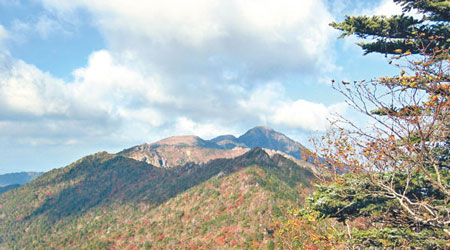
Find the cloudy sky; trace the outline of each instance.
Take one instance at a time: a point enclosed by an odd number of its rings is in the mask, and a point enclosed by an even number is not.
[[[130,1],[113,0],[0,0],[0,159],[0,173],[23,171],[42,171],[64,166],[85,155],[100,151],[116,152],[134,145],[158,140],[173,135],[195,134],[207,139],[223,134],[239,135],[256,125],[267,125],[305,144],[309,136],[325,131],[328,117],[333,113],[350,114],[343,98],[330,87],[330,79],[351,80],[368,79],[398,71],[386,64],[386,59],[380,55],[362,56],[362,52],[354,43],[355,39],[336,40],[339,33],[327,25],[334,20],[342,20],[345,14],[394,14],[401,10],[389,0],[358,1],[354,0],[137,0]]]

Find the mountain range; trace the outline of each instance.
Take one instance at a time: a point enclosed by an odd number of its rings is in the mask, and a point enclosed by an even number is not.
[[[0,175],[0,194],[14,188],[20,187],[19,186],[29,182],[39,176],[43,174],[43,172],[21,172],[17,173],[11,173]]]
[[[113,154],[102,152],[87,156],[65,167],[47,172],[30,182],[0,195],[0,249],[228,249],[232,248],[275,249],[279,240],[273,233],[277,225],[276,221],[282,219],[288,208],[301,205],[302,192],[311,187],[311,182],[314,178],[314,165],[301,159],[302,152],[307,149],[284,135],[266,127],[256,127],[238,138],[228,135],[206,140],[194,136],[172,137],[150,144],[144,144]]]
[[[39,176],[43,174],[43,172],[19,172],[17,173],[9,173],[0,175],[0,187],[9,185],[14,184],[22,185],[29,182]]]
[[[309,151],[303,145],[272,129],[267,127],[260,126],[251,129],[241,136],[237,138],[232,135],[225,135],[219,136],[210,140],[204,140],[197,136],[177,136],[164,139],[155,143],[139,145],[122,151],[117,154],[140,161],[146,162],[155,166],[168,168],[182,165],[188,162],[199,163],[205,163],[213,159],[222,158],[233,158],[248,152],[251,148],[258,147],[273,150],[292,159],[303,160],[303,153]]]

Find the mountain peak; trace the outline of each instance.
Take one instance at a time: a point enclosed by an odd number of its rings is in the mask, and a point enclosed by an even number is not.
[[[293,156],[298,159],[301,159],[302,150],[307,150],[304,146],[297,142],[291,139],[285,135],[276,131],[269,127],[265,126],[259,126],[249,130],[243,135],[238,138],[237,141],[251,148],[256,147],[260,147],[284,152]]]
[[[160,140],[160,141],[153,143],[153,145],[180,145],[197,146],[201,142],[203,141],[200,137],[191,135],[189,136],[174,136]]]
[[[267,126],[258,126],[249,130],[243,135],[238,138],[232,135],[225,135],[219,136],[210,140],[204,140],[197,136],[175,136],[167,138],[151,144],[143,144],[123,151],[118,154],[120,155],[145,162],[158,167],[174,167],[183,165],[188,162],[201,163],[205,163],[211,160],[219,158],[233,158],[243,154],[256,147],[284,152],[298,159],[302,159],[302,151],[307,149],[297,142]]]
[[[263,131],[273,131],[275,130],[267,126],[257,126],[249,130],[250,131],[256,130]]]

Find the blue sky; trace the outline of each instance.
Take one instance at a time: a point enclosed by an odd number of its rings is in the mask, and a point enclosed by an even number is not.
[[[401,10],[389,0],[358,1],[354,0],[196,0],[189,1],[175,0],[160,1],[78,0],[0,0],[0,159],[0,173],[23,171],[44,171],[64,166],[85,155],[101,151],[115,152],[145,142],[151,142],[173,135],[195,134],[207,139],[223,134],[239,135],[256,125],[267,125],[305,144],[308,137],[326,131],[327,120],[334,112],[353,117],[343,98],[329,84],[331,79],[344,80],[372,79],[378,76],[394,74],[397,70],[388,65],[382,55],[362,56],[362,51],[355,45],[356,39],[336,40],[339,33],[327,25],[334,20],[342,20],[345,14],[396,14]]]

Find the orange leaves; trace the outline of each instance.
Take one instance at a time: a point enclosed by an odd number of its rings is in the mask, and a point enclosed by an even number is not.
[[[396,140],[394,135],[390,135],[389,138],[390,141],[395,142]]]
[[[157,238],[158,241],[162,241],[165,237],[166,236],[162,233],[163,234],[160,234]]]
[[[252,247],[256,249],[259,248],[259,247],[261,243],[257,241],[253,241],[252,243]]]
[[[411,51],[407,50],[409,51],[406,51],[404,54],[403,52],[403,56],[407,56],[412,54]]]
[[[320,249],[316,247],[315,244],[312,243],[307,245],[302,249],[309,250],[318,250]]]
[[[305,161],[307,161],[307,157],[305,152],[302,151],[301,158]]]
[[[258,171],[257,173],[259,177],[260,176],[262,178],[266,177],[265,176],[265,175],[262,171]]]
[[[311,250],[326,249],[341,249],[338,240],[334,234],[342,231],[341,226],[329,219],[323,220],[317,218],[317,213],[308,210],[308,214],[298,215],[296,212],[292,211],[286,215],[288,220],[279,223],[279,228],[275,232],[275,237],[281,239],[280,244],[281,249],[307,249]]]
[[[220,236],[218,237],[216,242],[218,243],[216,244],[223,245],[227,243],[225,236],[223,235],[224,236]]]

